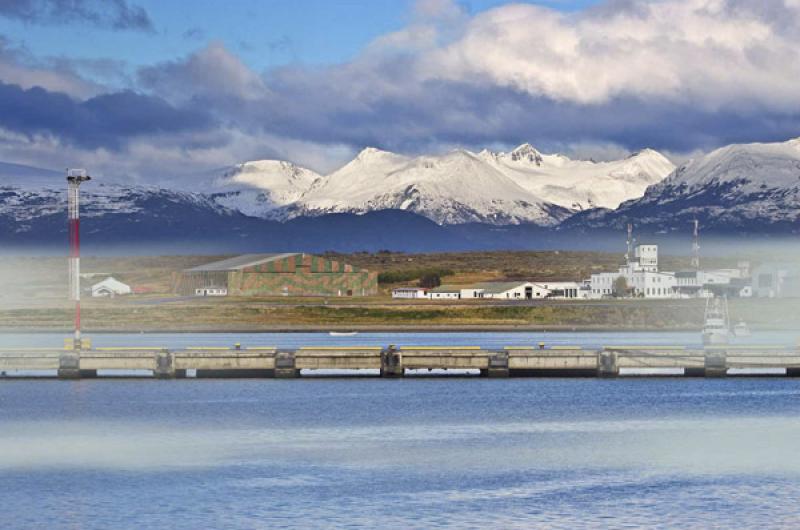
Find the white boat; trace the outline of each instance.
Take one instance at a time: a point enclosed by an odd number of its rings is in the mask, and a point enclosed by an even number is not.
[[[728,315],[727,298],[708,298],[706,304],[703,331],[702,330],[703,345],[715,345],[726,344],[729,342],[731,333]]]
[[[733,332],[734,336],[739,337],[747,337],[751,335],[751,332],[747,324],[741,319],[733,328]]]
[[[330,331],[329,334],[331,336],[341,337],[350,336],[354,336],[358,334],[358,332],[356,331],[340,332],[334,331]]]

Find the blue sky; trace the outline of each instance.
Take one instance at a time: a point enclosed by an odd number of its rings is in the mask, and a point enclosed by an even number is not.
[[[236,1],[76,0],[0,0],[0,160],[45,167],[90,166],[96,171],[159,181],[259,158],[284,158],[319,171],[331,170],[368,145],[409,154],[465,149],[505,149],[527,141],[546,152],[561,152],[580,157],[613,158],[650,146],[677,160],[733,142],[778,141],[800,136],[800,0],[559,0],[509,3],[503,0],[240,0]]]
[[[154,0],[143,0],[135,3],[147,12],[153,24],[152,32],[120,31],[75,21],[65,24],[36,25],[24,20],[0,18],[0,33],[38,56],[64,56],[81,59],[115,59],[136,67],[186,55],[203,43],[212,40],[220,41],[251,67],[260,70],[296,62],[313,65],[343,62],[352,58],[373,39],[404,27],[413,16],[414,0],[296,0],[195,0],[191,2]],[[596,3],[591,0],[555,0],[526,3],[549,6],[562,11],[574,11]],[[476,13],[508,3],[501,0],[468,0],[460,3],[468,13]]]

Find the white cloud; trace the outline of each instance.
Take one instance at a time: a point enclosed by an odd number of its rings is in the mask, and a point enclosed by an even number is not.
[[[798,135],[800,128],[800,0],[617,0],[584,11],[567,13],[531,4],[509,4],[472,15],[452,0],[418,0],[405,28],[379,37],[348,63],[323,67],[288,66],[263,75],[254,71],[220,43],[213,43],[184,58],[153,65],[138,72],[138,89],[168,100],[181,109],[206,111],[214,117],[213,125],[170,133],[129,135],[120,141],[121,146],[92,151],[71,146],[68,140],[24,136],[0,146],[0,159],[32,163],[48,156],[63,168],[63,159],[80,159],[117,174],[168,175],[258,158],[284,158],[326,173],[366,144],[410,153],[462,146],[476,148],[530,141],[546,149],[599,158],[618,157],[623,151],[651,147],[670,150],[675,158],[696,148],[709,149],[733,141],[776,140]],[[93,89],[52,69],[35,68],[4,51],[0,40],[0,80],[25,86],[39,85],[81,98]]]
[[[421,59],[425,77],[474,82],[478,80],[557,100],[589,104],[601,104],[619,96],[652,97],[691,102],[711,108],[744,101],[785,108],[800,105],[800,50],[797,35],[779,31],[774,27],[782,21],[758,16],[758,12],[724,0],[664,0],[637,4],[633,9],[626,4],[610,4],[600,10],[571,15],[535,5],[508,5],[475,15],[461,38]],[[773,12],[775,17],[800,16],[800,6],[794,1],[778,5]]]
[[[24,89],[39,87],[55,92],[61,92],[76,98],[85,98],[102,92],[101,87],[83,78],[73,71],[67,68],[53,68],[52,61],[46,62],[37,61],[33,56],[24,49],[12,47],[9,42],[0,35],[0,82],[18,85]]]

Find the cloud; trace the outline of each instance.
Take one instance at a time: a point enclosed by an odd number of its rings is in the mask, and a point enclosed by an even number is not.
[[[268,91],[262,79],[245,65],[219,42],[214,42],[183,60],[167,62],[141,69],[139,73],[139,80],[142,86],[156,93],[172,99],[185,101],[196,97],[211,96],[218,98],[249,100],[263,96]]]
[[[148,173],[166,164],[177,168],[183,155],[187,168],[240,161],[242,157],[281,156],[316,169],[328,169],[347,154],[368,145],[411,153],[454,147],[510,146],[528,140],[545,150],[600,155],[651,147],[679,154],[735,142],[776,141],[800,135],[800,0],[710,0],[608,1],[587,10],[567,13],[531,4],[510,4],[473,14],[461,4],[445,0],[418,1],[406,27],[375,39],[349,62],[325,66],[288,65],[266,72],[255,72],[220,42],[214,42],[184,57],[140,68],[129,83],[137,92],[114,91],[79,95],[78,89],[58,88],[58,78],[49,81],[43,95],[19,74],[2,88],[23,102],[35,99],[52,113],[32,107],[27,121],[15,106],[0,116],[0,127],[29,138],[51,135],[81,149],[123,150],[142,159],[130,165]],[[52,118],[53,114],[96,126],[97,135],[76,131]],[[73,96],[61,101],[57,91]]]
[[[119,30],[154,31],[154,25],[148,14],[142,7],[130,4],[125,0],[0,0],[0,16],[19,20],[33,24],[65,24],[77,22]]]
[[[75,65],[65,60],[38,60],[24,49],[14,47],[0,35],[0,80],[9,84],[16,84],[23,88],[41,87],[50,91],[64,93],[73,97],[87,97],[98,94],[102,89],[97,84],[85,79],[76,72]]]
[[[174,107],[162,99],[128,91],[99,95],[80,102],[64,94],[51,92],[38,87],[27,89],[0,82],[0,126],[5,130],[29,136],[48,135],[55,137],[66,143],[91,148],[121,149],[127,140],[146,135],[163,135],[176,134],[211,128],[212,119],[203,110],[189,110]]]

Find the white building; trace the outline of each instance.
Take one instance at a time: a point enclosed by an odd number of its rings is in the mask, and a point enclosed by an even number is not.
[[[589,297],[589,291],[585,288],[584,283],[580,282],[566,281],[545,281],[543,282],[536,282],[537,285],[548,291],[547,298],[552,299],[576,299]]]
[[[91,295],[94,297],[112,297],[120,295],[126,295],[132,293],[130,286],[117,280],[112,277],[108,277],[102,281],[91,286]]]
[[[428,298],[434,300],[446,300],[461,299],[462,290],[460,287],[446,286],[441,286],[428,290]]]
[[[793,298],[800,297],[800,265],[794,264],[764,264],[759,266],[753,271],[752,282],[752,291],[753,295],[761,298]]]
[[[420,299],[429,298],[428,289],[417,287],[400,287],[392,289],[392,297],[402,299]]]
[[[510,281],[506,282],[486,282],[477,284],[474,289],[467,290],[480,293],[477,297],[482,298],[525,300],[544,299],[548,296],[549,291],[540,285],[527,281]]]
[[[677,284],[675,274],[671,272],[658,272],[658,249],[657,245],[638,245],[635,249],[634,258],[616,272],[608,272],[592,274],[590,281],[589,294],[591,298],[599,298],[615,296],[615,283],[620,278],[624,279],[628,291],[622,296],[628,296],[658,299],[673,298],[677,296],[676,288]]]
[[[685,298],[697,297],[706,298],[724,294],[733,297],[749,297],[752,293],[745,269],[740,268],[736,269],[722,269],[687,271],[676,272],[676,289],[679,296]]]
[[[223,287],[204,287],[195,289],[195,296],[228,296],[227,288]]]
[[[540,300],[547,299],[568,299],[589,298],[589,287],[583,283],[569,281],[541,282],[521,281],[486,282],[465,286],[442,286],[431,289],[426,289],[415,287],[399,287],[392,290],[392,298],[445,300],[466,299]]]

